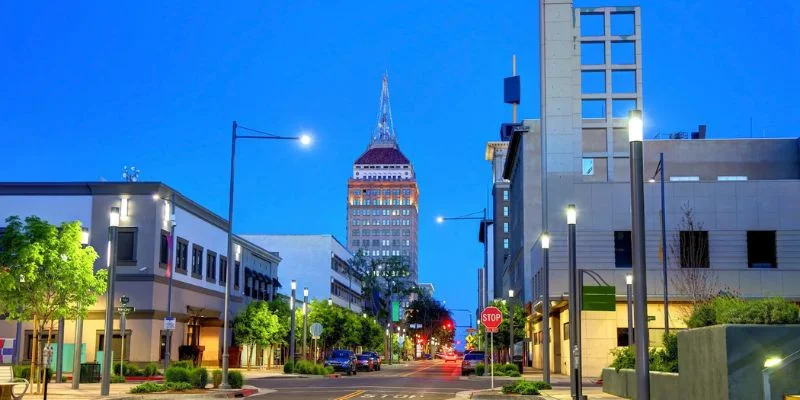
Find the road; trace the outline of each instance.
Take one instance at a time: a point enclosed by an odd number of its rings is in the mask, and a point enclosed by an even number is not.
[[[360,372],[355,376],[343,376],[339,378],[278,378],[248,379],[247,383],[258,387],[276,390],[276,392],[253,397],[260,400],[313,399],[357,400],[364,399],[417,399],[436,400],[453,398],[456,392],[462,391],[489,388],[489,382],[485,380],[469,380],[460,376],[460,363],[445,363],[438,361],[411,362],[403,366],[386,366],[379,372]]]

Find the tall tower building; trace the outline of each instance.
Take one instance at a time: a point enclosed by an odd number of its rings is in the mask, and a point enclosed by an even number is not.
[[[396,256],[403,257],[408,263],[410,270],[410,280],[416,284],[418,280],[418,190],[415,173],[411,162],[400,150],[393,126],[388,86],[388,77],[384,74],[376,125],[373,129],[369,145],[353,164],[352,175],[348,181],[348,222],[347,229],[348,247],[354,254],[362,249],[367,257],[368,261]]]

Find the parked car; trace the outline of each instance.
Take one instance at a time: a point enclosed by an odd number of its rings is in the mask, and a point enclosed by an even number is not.
[[[363,353],[356,356],[357,358],[356,367],[357,365],[357,370],[363,370],[369,372],[374,371],[375,367],[374,366],[374,362],[373,358],[369,355]]]
[[[450,362],[457,362],[457,355],[453,352],[445,352],[442,356],[441,358],[443,359],[445,363]]]
[[[381,369],[382,360],[380,356],[377,352],[366,351],[368,352],[363,352],[362,354],[371,356],[373,360],[373,362],[374,370],[378,371],[382,370]]]
[[[427,353],[422,355],[422,359],[427,360],[431,360],[432,358],[431,354]]]
[[[348,350],[334,350],[328,358],[324,361],[324,366],[330,366],[336,371],[341,371],[347,373],[347,375],[353,375],[357,374],[357,359],[353,352]]]
[[[465,354],[464,358],[461,365],[461,374],[462,376],[466,375],[475,371],[475,366],[480,363],[484,362],[485,352],[472,351],[472,352]]]

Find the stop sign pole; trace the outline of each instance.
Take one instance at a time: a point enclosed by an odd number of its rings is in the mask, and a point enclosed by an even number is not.
[[[490,333],[490,354],[491,388],[494,389],[494,369],[493,346],[493,333],[497,332],[499,326],[503,321],[502,313],[498,308],[491,306],[485,308],[481,313],[481,323],[486,327],[486,331]]]

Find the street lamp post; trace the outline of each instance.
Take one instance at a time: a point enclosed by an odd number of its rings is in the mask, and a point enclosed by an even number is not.
[[[308,324],[307,326],[308,318],[308,296],[309,292],[307,287],[304,287],[303,292],[304,297],[303,310],[303,331],[302,335],[303,345],[302,349],[303,353],[303,358],[306,359],[307,355],[307,338]]]
[[[550,236],[546,232],[541,235],[541,243],[543,254],[543,265],[542,290],[543,294],[542,311],[542,326],[543,336],[542,347],[543,345],[542,356],[543,382],[550,384],[550,334],[549,317],[550,311],[549,288],[549,258]]]
[[[223,325],[223,343],[222,380],[220,388],[225,389],[229,389],[228,376],[229,356],[228,345],[229,311],[231,278],[231,272],[235,267],[235,261],[233,251],[233,230],[234,222],[233,218],[234,202],[235,162],[236,140],[241,139],[298,140],[304,146],[311,144],[311,139],[309,135],[293,136],[280,136],[238,125],[236,121],[232,122],[230,171],[229,190],[228,228],[227,233],[227,253],[228,267],[226,271],[224,298]],[[238,128],[255,133],[257,135],[237,135]]]
[[[482,217],[473,216],[479,212],[477,212],[458,217],[446,217],[440,216],[436,218],[436,223],[442,223],[447,220],[481,220],[481,229],[483,236],[484,258],[483,271],[484,269],[483,290],[483,294],[479,308],[481,311],[489,305],[488,282],[488,227],[493,224],[493,220],[487,218],[487,210],[485,207],[482,211]],[[484,332],[484,343],[488,343],[488,332]],[[484,351],[484,362],[486,365],[488,358],[488,354]]]
[[[569,282],[569,308],[571,355],[570,359],[572,391],[573,398],[579,400],[583,399],[582,393],[581,376],[581,350],[580,327],[580,309],[578,305],[579,300],[578,295],[579,294],[576,257],[576,228],[577,212],[574,204],[570,204],[567,208],[568,240]]]
[[[76,321],[74,339],[73,365],[72,386],[73,389],[79,389],[80,379],[80,358],[82,342],[83,318],[78,314]],[[82,228],[81,244],[84,246],[89,246],[89,228]]]
[[[508,293],[508,299],[509,321],[509,354],[510,358],[509,362],[513,363],[514,351],[514,324],[513,317],[514,319],[513,304],[514,290],[509,288]]]
[[[649,356],[648,351],[649,335],[647,327],[647,302],[645,238],[645,227],[643,181],[643,126],[641,110],[631,110],[628,117],[628,127],[630,154],[632,236],[634,287],[634,315],[636,330],[635,330],[636,377],[638,398],[642,400],[649,400],[650,396],[649,365]]]
[[[290,333],[289,344],[290,360],[295,363],[295,324],[296,314],[295,310],[296,306],[296,281],[292,279],[291,284],[290,313]]]
[[[163,199],[165,203],[164,219],[168,218],[167,222],[169,225],[170,231],[167,264],[168,282],[167,305],[167,318],[172,319],[172,294],[174,270],[175,266],[173,260],[174,254],[175,232],[176,227],[175,212],[175,202],[174,193],[171,193],[169,199]],[[164,371],[168,368],[171,357],[172,334],[172,330],[165,329],[165,345],[163,365]],[[155,202],[162,199],[160,195],[157,193],[152,195]]]
[[[633,283],[633,275],[629,273],[630,274],[626,274],[626,282],[627,306],[628,330],[628,334],[629,348],[633,345],[634,341],[633,334],[633,313],[632,304],[633,300],[631,287]]]
[[[116,251],[117,235],[120,217],[120,212],[119,207],[112,207],[109,214],[109,240],[107,250],[108,283],[107,288],[105,320],[104,341],[103,366],[101,388],[101,395],[108,396],[110,391],[110,381],[112,357],[113,322],[114,312],[114,295],[116,275],[115,262],[116,264]]]

